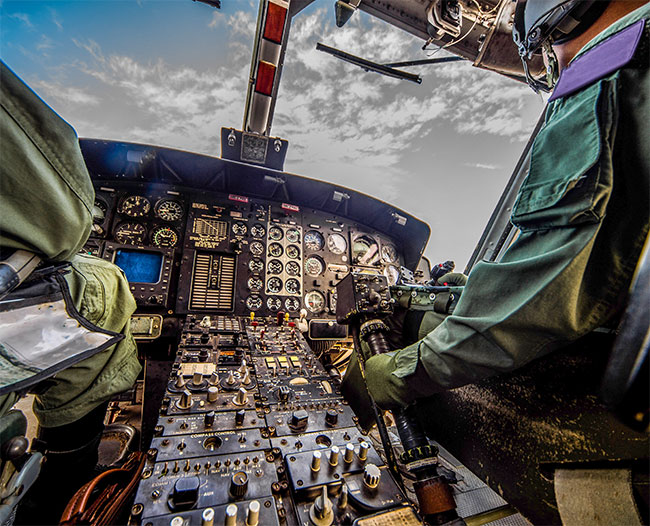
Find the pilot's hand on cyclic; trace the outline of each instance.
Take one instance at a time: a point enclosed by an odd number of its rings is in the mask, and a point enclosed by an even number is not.
[[[465,274],[452,272],[442,275],[437,281],[437,286],[465,286],[467,282],[468,278]]]

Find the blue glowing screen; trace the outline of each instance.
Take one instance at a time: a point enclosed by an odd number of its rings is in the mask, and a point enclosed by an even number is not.
[[[115,253],[114,263],[123,270],[129,282],[142,283],[157,283],[160,277],[163,259],[163,254],[159,253],[128,250],[119,250]]]

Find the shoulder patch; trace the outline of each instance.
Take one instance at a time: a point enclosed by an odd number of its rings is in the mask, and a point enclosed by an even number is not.
[[[642,19],[613,35],[579,57],[562,72],[555,89],[548,102],[570,95],[596,81],[623,67],[630,62],[636,51],[644,31],[646,21]]]

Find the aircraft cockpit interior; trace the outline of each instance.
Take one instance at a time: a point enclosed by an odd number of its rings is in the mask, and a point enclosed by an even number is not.
[[[364,365],[372,358],[397,350],[392,334],[406,328],[406,319],[453,315],[466,282],[437,281],[455,270],[453,261],[429,261],[425,255],[432,227],[408,211],[349,187],[284,170],[290,141],[270,134],[292,19],[314,0],[261,0],[242,127],[221,127],[221,156],[128,141],[82,138],[77,142],[94,190],[91,230],[79,253],[111,262],[123,273],[136,306],[124,334],[134,338],[142,371],[132,387],[107,401],[96,471],[65,506],[61,525],[197,526],[434,526],[528,526],[532,524],[572,524],[588,510],[608,510],[626,524],[647,523],[647,392],[648,343],[643,290],[650,274],[647,245],[639,262],[621,326],[597,328],[597,342],[609,342],[602,353],[587,334],[584,345],[598,364],[571,353],[542,368],[535,360],[517,372],[434,394],[423,418],[431,425],[425,430],[413,406],[385,411],[371,398]],[[540,54],[523,61],[510,35],[518,3],[507,0],[339,0],[334,2],[337,27],[345,25],[360,10],[456,56],[444,60],[472,60],[474,65],[518,81],[546,75]],[[20,524],[20,500],[37,480],[49,454],[27,430],[25,397],[6,415],[0,414],[0,526]],[[11,259],[0,263],[0,396],[10,392],[9,370],[21,364],[13,353],[10,326],[39,327],[11,316],[13,301],[52,316],[66,295],[35,282],[46,265],[30,261],[18,269]],[[542,115],[463,273],[498,264],[523,231],[510,219],[519,191],[530,172],[535,139],[545,127]],[[64,319],[50,316],[48,330],[58,337],[56,322],[70,328],[70,335],[102,351],[119,336],[108,329],[99,337],[77,312]],[[320,50],[372,72],[417,82],[418,76],[322,45]],[[578,399],[563,375],[570,368],[580,369],[602,398]],[[355,412],[341,380],[354,369],[358,397],[367,400],[367,414]],[[414,365],[400,363],[394,376],[409,378],[422,368],[418,346]],[[39,375],[16,390],[24,397],[49,381]],[[33,286],[46,291],[48,304],[32,301]],[[198,0],[217,10],[225,1]],[[489,307],[497,313],[500,299],[496,294]],[[65,349],[66,332],[61,329],[59,347]]]

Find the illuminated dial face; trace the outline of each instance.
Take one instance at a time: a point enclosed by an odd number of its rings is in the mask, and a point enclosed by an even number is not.
[[[300,283],[297,279],[293,278],[291,278],[286,281],[285,286],[287,293],[292,295],[301,293],[300,292]]]
[[[324,240],[323,235],[319,232],[314,230],[310,230],[305,234],[304,239],[304,244],[306,249],[312,251],[317,251],[321,250],[324,246]]]
[[[287,311],[293,312],[297,311],[300,307],[300,303],[298,299],[294,298],[287,298],[285,301],[285,307]]]
[[[260,224],[256,223],[251,228],[251,235],[256,238],[261,238],[265,236],[266,232],[266,231],[265,227]]]
[[[257,295],[250,295],[246,300],[246,306],[249,310],[253,311],[257,311],[258,310],[262,307],[263,303],[263,301],[261,297]]]
[[[318,276],[322,274],[325,269],[325,265],[323,260],[319,256],[315,256],[311,255],[313,256],[309,256],[305,262],[305,270],[308,275],[313,276]]]
[[[282,256],[283,252],[283,247],[278,243],[271,243],[268,247],[268,254],[274,257],[278,257]]]
[[[269,274],[279,274],[281,273],[283,269],[283,265],[281,261],[276,259],[275,259],[268,261],[268,269],[267,269]]]
[[[246,225],[244,223],[240,222],[234,222],[232,226],[232,232],[236,235],[240,236],[244,236],[247,233],[248,229]]]
[[[268,309],[274,312],[279,311],[282,306],[282,300],[276,297],[272,297],[267,299],[267,305]]]
[[[282,229],[276,226],[274,226],[269,229],[269,239],[273,240],[274,241],[278,241],[282,239],[284,235]]]
[[[104,201],[99,199],[95,199],[94,203],[93,214],[93,223],[102,223],[105,219],[108,207]]]
[[[122,201],[118,211],[123,214],[133,217],[142,217],[149,213],[151,205],[148,199],[142,196],[129,196]]]
[[[254,273],[261,273],[264,268],[264,263],[258,258],[255,258],[251,259],[248,266],[249,266],[249,270]]]
[[[391,245],[383,245],[381,250],[381,254],[382,260],[388,263],[395,263],[398,259],[398,255],[397,251],[395,247]]]
[[[248,279],[247,283],[249,290],[256,292],[257,291],[261,290],[263,286],[263,282],[261,278],[257,276],[252,276]]]
[[[286,253],[288,257],[292,259],[296,259],[300,258],[300,250],[298,246],[294,245],[290,245],[286,247]]]
[[[151,235],[151,239],[153,244],[158,247],[173,247],[177,245],[179,239],[176,231],[169,227],[165,226],[160,226],[153,230]]]
[[[299,243],[300,241],[300,231],[295,228],[291,228],[286,231],[286,237],[288,242],[293,243]]]
[[[333,233],[328,236],[327,243],[328,248],[333,254],[340,255],[345,253],[347,249],[347,243],[345,238],[341,234]]]
[[[257,241],[253,241],[249,246],[250,252],[255,256],[261,256],[264,252],[264,246],[261,242]]]
[[[183,208],[181,204],[177,201],[168,199],[164,199],[157,202],[155,209],[155,212],[158,217],[166,221],[177,221],[181,219],[183,215]]]
[[[124,244],[140,245],[143,244],[146,236],[146,229],[141,223],[121,223],[116,229],[114,235],[117,242]]]
[[[377,243],[370,236],[364,235],[359,235],[354,240],[352,246],[352,259],[353,263],[361,265],[372,265],[379,260],[379,248]]]
[[[277,277],[271,277],[267,282],[267,291],[270,293],[274,294],[278,294],[282,289],[283,284],[281,279]]]
[[[384,269],[383,273],[386,277],[388,281],[389,285],[395,285],[397,282],[400,275],[400,270],[394,265],[387,265]]]
[[[311,312],[315,314],[321,313],[325,308],[326,301],[324,296],[321,292],[313,290],[309,292],[305,295],[305,305],[307,309]]]
[[[289,275],[294,276],[299,276],[300,274],[300,266],[297,262],[293,261],[289,261],[286,265],[286,271]]]

